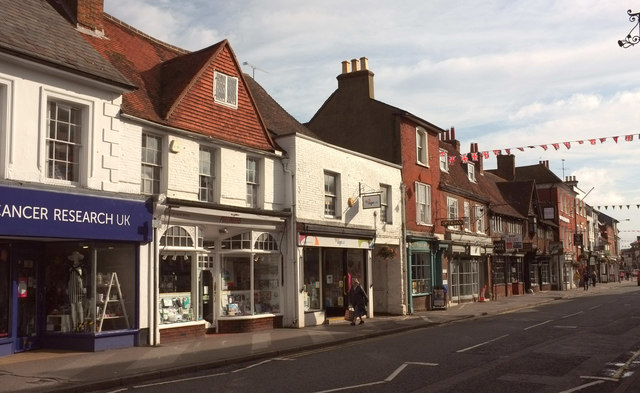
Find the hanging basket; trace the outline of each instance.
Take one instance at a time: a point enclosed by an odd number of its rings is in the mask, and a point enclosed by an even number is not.
[[[386,260],[387,259],[393,258],[397,255],[397,251],[394,249],[388,246],[384,246],[379,249],[376,255]]]

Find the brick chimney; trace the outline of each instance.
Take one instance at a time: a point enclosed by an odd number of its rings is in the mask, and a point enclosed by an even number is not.
[[[342,61],[342,73],[337,77],[338,83],[338,90],[344,94],[351,94],[355,98],[361,98],[374,99],[374,88],[373,79],[374,75],[368,68],[368,59],[362,56],[359,60],[354,58],[350,61]]]
[[[479,174],[483,174],[483,155],[479,152],[478,143],[471,143],[470,148],[470,153],[476,153],[477,159],[477,161],[475,161],[477,169]],[[475,162],[473,160],[473,155],[469,153],[469,157],[468,157],[471,162]]]
[[[103,32],[103,30],[104,0],[61,0],[70,16],[72,21],[76,23],[78,28],[85,29],[96,32]]]
[[[549,169],[549,161],[547,160],[543,160],[545,161],[539,161],[539,164],[544,166],[545,168]]]
[[[515,178],[515,156],[511,154],[507,155],[501,155],[503,154],[497,156],[497,169],[496,174],[501,177],[508,181],[513,181]]]

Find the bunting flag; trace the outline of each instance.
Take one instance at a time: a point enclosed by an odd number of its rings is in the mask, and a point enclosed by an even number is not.
[[[445,151],[441,151],[440,154],[440,156],[444,156],[443,157],[447,155],[447,152]]]
[[[455,156],[451,156],[450,158],[449,156],[449,162],[452,166],[455,163],[456,159],[456,157]]]
[[[621,136],[610,136],[608,137],[603,137],[584,139],[572,141],[558,142],[549,144],[533,145],[527,145],[526,148],[533,149],[539,147],[546,151],[547,151],[551,145],[557,152],[562,144],[565,146],[567,150],[571,149],[571,143],[574,142],[580,145],[584,145],[588,142],[591,145],[596,145],[599,140],[600,144],[605,143],[607,139],[612,139],[617,144]],[[510,147],[502,149],[496,149],[472,153],[460,154],[460,161],[465,163],[470,160],[477,161],[481,158],[489,159],[492,152],[496,156],[501,155],[503,151],[509,156],[514,148],[524,153],[525,147],[523,146],[513,148]],[[629,134],[624,136],[625,141],[630,142],[634,140],[634,134]],[[457,160],[455,157],[449,157],[449,161],[452,165]],[[447,152],[441,152],[441,156],[446,156]],[[638,140],[640,140],[640,133],[638,136]],[[470,154],[472,158],[468,158]]]

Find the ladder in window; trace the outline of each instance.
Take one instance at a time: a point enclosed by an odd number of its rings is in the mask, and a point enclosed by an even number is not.
[[[110,274],[109,282],[100,286],[98,284],[98,292],[104,294],[101,304],[101,308],[97,323],[96,332],[102,332],[103,323],[105,319],[109,320],[124,319],[128,330],[130,327],[129,321],[125,306],[120,284],[116,273],[114,272]],[[121,308],[113,307],[119,303],[120,307]]]

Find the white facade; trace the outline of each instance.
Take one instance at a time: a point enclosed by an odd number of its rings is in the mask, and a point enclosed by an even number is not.
[[[299,229],[301,224],[325,226],[336,230],[371,231],[375,234],[371,242],[366,244],[359,243],[354,247],[367,250],[364,270],[369,298],[369,317],[375,312],[403,314],[407,311],[399,288],[404,288],[405,274],[401,261],[402,249],[394,257],[386,260],[376,255],[376,250],[383,245],[390,246],[397,250],[401,249],[402,227],[403,221],[400,166],[328,144],[300,134],[279,137],[278,142],[287,153],[287,166],[290,171],[294,219]],[[290,242],[297,251],[292,264],[295,268],[290,278],[296,282],[298,297],[293,306],[300,316],[297,325],[302,326],[324,323],[329,317],[321,304],[317,310],[309,309],[305,301],[309,284],[305,282],[305,272],[303,248],[311,242],[303,242],[299,231],[294,231]],[[382,186],[388,186],[387,215],[385,222],[381,220],[380,208],[365,209],[363,205],[363,196],[379,194]],[[325,173],[336,179],[335,202],[335,215],[330,216],[325,213]],[[345,239],[317,236],[315,240],[318,246],[337,249],[348,243]],[[328,279],[327,274],[320,273],[324,282]]]

